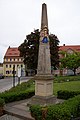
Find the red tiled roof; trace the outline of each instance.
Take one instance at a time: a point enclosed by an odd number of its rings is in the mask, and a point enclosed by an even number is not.
[[[18,56],[16,57],[20,56],[20,53],[17,47],[15,48],[16,47],[12,48],[9,47],[6,52],[5,57],[9,56],[13,57],[11,56],[16,56],[14,57]]]
[[[66,51],[70,49],[74,51],[80,52],[80,45],[62,45],[64,46],[59,46],[59,51]]]

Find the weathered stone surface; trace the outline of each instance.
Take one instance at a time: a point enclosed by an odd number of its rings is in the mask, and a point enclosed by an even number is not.
[[[37,74],[40,75],[51,75],[51,65],[50,54],[49,41],[48,43],[44,43],[40,44],[39,49],[38,63],[38,67]]]
[[[44,26],[47,26],[48,28],[48,23],[47,10],[47,6],[44,2],[42,5],[42,10],[41,23],[41,28],[42,30]]]
[[[35,83],[35,95],[42,96],[46,96],[44,97],[49,96],[53,95],[53,80],[46,80],[48,81],[44,80],[45,81],[41,80],[36,80]]]
[[[55,98],[51,95],[53,95],[53,76],[51,74],[51,66],[50,51],[49,39],[48,28],[48,24],[47,11],[47,7],[45,3],[43,4],[42,5],[42,11],[41,26],[40,36],[39,45],[38,60],[37,75],[34,77],[35,81],[35,96],[31,99],[29,104],[39,104],[43,105],[46,104],[50,103],[48,104],[54,103],[56,102]]]
[[[53,75],[49,75],[45,74],[46,75],[37,75],[33,78],[36,80],[43,80],[41,81],[47,80],[45,81],[49,80],[53,80],[54,79]]]
[[[36,104],[34,105],[40,105],[44,106],[48,105],[61,103],[65,101],[64,100],[58,99],[56,98],[58,97],[52,96],[45,96],[47,97],[39,96],[33,96],[29,102],[28,106]]]
[[[24,120],[11,115],[6,114],[4,115],[1,117],[0,116],[0,120]]]
[[[38,96],[49,96],[53,95],[53,76],[51,74],[51,66],[50,51],[49,39],[48,35],[49,37],[48,32],[48,24],[47,11],[47,7],[45,3],[43,4],[42,5],[42,14],[41,25],[40,40],[39,46],[38,61],[37,74],[34,79],[35,79],[35,95]]]

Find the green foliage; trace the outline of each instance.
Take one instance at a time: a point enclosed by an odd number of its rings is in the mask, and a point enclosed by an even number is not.
[[[34,94],[34,90],[31,89],[30,91],[28,88],[28,90],[17,92],[18,91],[14,92],[7,92],[0,94],[0,98],[3,98],[5,101],[5,103],[14,102],[12,101],[17,101],[29,98],[33,96]]]
[[[17,86],[10,89],[9,92],[17,92],[24,91],[28,89],[34,89],[34,80],[32,79],[26,82],[24,82],[18,85]],[[8,92],[8,91],[7,90],[7,92]]]
[[[42,120],[42,110],[41,112],[42,108],[40,105],[33,105],[29,107],[31,108],[30,109],[32,117],[36,118],[34,119],[37,120]]]
[[[80,95],[79,95],[75,97],[63,102],[62,104],[52,105],[46,106],[47,110],[46,118],[44,120],[71,120],[71,116],[73,116],[75,118],[79,116],[80,114]],[[43,107],[39,106],[37,108],[36,104],[35,106],[31,106],[30,111],[33,112],[33,117],[37,118],[35,119],[38,120],[43,120],[42,116],[42,111]],[[39,114],[39,119],[38,117]]]
[[[2,107],[6,104],[5,103],[4,99],[0,98],[0,107]]]
[[[19,49],[20,53],[20,55],[24,57],[24,64],[27,64],[27,68],[30,69],[36,69],[37,68],[38,54],[39,44],[39,40],[40,36],[39,35],[40,33],[38,29],[36,30],[33,31],[35,32],[30,32],[32,33],[26,36],[26,40],[24,40],[24,42],[20,45],[18,49]]]
[[[60,99],[66,99],[66,100],[80,94],[80,91],[71,91],[65,90],[61,90],[57,92],[57,97]]]
[[[11,88],[11,89],[6,91],[2,93],[0,93],[0,98],[3,98],[5,101],[5,103],[9,103],[10,102],[22,100],[28,98],[32,97],[34,94],[34,81],[32,80],[27,81],[29,82],[21,83],[21,84],[16,86],[16,87]]]
[[[48,110],[46,118],[46,120],[70,120],[71,116],[71,115],[67,107],[63,105],[51,105],[53,106],[48,106]]]
[[[74,71],[74,76],[75,74],[76,69],[80,66],[80,53],[74,53],[72,54],[67,54],[66,57],[62,58],[61,57],[60,63],[61,61],[61,66],[62,68],[66,68],[66,67]]]
[[[51,66],[53,66],[55,70],[58,66],[59,68],[59,57],[58,53],[59,49],[58,44],[59,46],[59,39],[57,38],[58,37],[52,34],[49,35],[50,44],[50,48],[51,60]]]
[[[18,48],[20,52],[20,54],[24,59],[24,64],[26,65],[27,63],[27,68],[30,69],[35,69],[33,70],[37,69],[38,57],[39,44],[40,34],[39,30],[37,29],[38,30],[34,30],[34,32],[30,32],[32,33],[26,36],[26,40],[24,40],[24,41]],[[56,36],[52,34],[50,36],[49,34],[50,44],[50,49],[51,57],[51,61],[52,67],[53,65],[55,69],[59,64],[59,60],[58,51],[59,48],[58,47],[59,44],[59,41],[57,37],[58,36]]]

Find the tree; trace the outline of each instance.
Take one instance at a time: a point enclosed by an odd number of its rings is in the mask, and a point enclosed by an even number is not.
[[[49,35],[50,44],[50,48],[51,60],[51,66],[55,67],[53,68],[55,69],[59,67],[59,54],[58,56],[59,49],[58,44],[59,46],[59,41],[57,37],[58,36],[56,36],[52,34]]]
[[[61,57],[60,63],[61,61],[61,67],[63,68],[67,68],[73,70],[75,76],[76,72],[76,70],[80,65],[80,53],[74,53],[72,54],[66,54],[66,57],[62,58]]]
[[[35,30],[33,30],[35,31],[30,33],[32,34],[26,35],[26,39],[24,41],[18,48],[20,52],[20,54],[24,59],[24,64],[26,65],[27,63],[27,68],[30,69],[37,69],[38,57],[39,44],[40,34],[39,29]],[[58,36],[56,36],[52,34],[49,35],[50,42],[50,46],[51,60],[51,64],[54,68],[58,67],[59,63],[58,49],[59,41],[57,37]]]

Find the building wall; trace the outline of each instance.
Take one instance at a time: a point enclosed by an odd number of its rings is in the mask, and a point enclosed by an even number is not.
[[[13,66],[15,66],[15,76],[19,75],[18,74],[18,67],[22,67],[21,68],[22,73],[21,71],[23,77],[24,75],[25,77],[25,69],[24,71],[25,67],[25,64],[24,66],[23,59],[20,57],[13,57],[15,58],[11,57],[7,57],[5,58],[4,59],[3,68],[3,72],[4,76],[13,76]],[[23,74],[23,72],[24,72],[24,73]]]
[[[3,66],[0,66],[0,74],[3,74]]]

